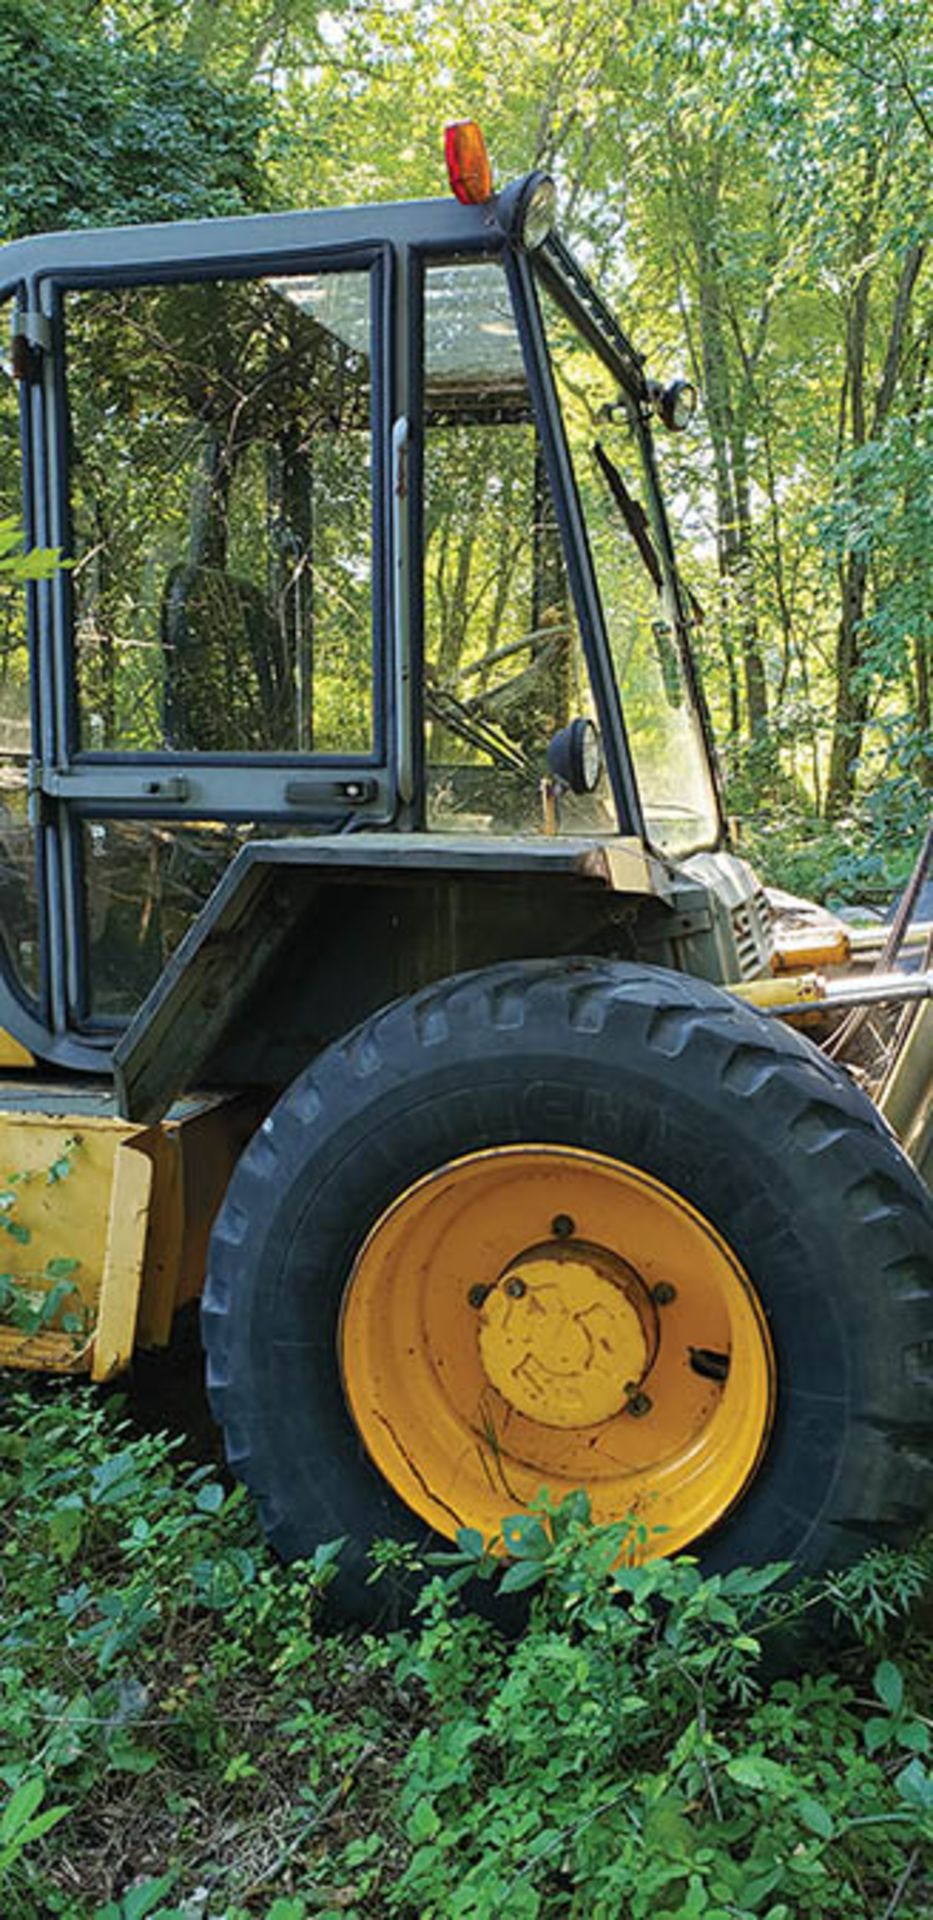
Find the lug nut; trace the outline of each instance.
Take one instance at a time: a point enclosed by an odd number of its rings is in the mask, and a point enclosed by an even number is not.
[[[552,1220],[551,1229],[553,1235],[558,1238],[567,1238],[573,1234],[575,1227],[575,1223],[569,1215],[559,1214]]]
[[[487,1284],[477,1284],[470,1287],[467,1297],[469,1305],[473,1308],[478,1309],[482,1307],[491,1289]]]
[[[642,1392],[637,1392],[628,1399],[626,1411],[634,1417],[642,1417],[652,1410],[653,1403],[649,1395]]]
[[[523,1297],[526,1292],[526,1283],[517,1275],[511,1277],[506,1281],[504,1291],[509,1298],[516,1299]]]
[[[676,1298],[677,1290],[670,1282],[659,1282],[652,1289],[652,1298],[658,1306],[665,1306],[671,1304]]]

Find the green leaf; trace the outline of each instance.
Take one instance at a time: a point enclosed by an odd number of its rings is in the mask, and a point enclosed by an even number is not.
[[[901,1747],[919,1754],[929,1754],[931,1745],[930,1730],[926,1724],[919,1720],[911,1720],[898,1729],[897,1737],[898,1743]]]
[[[144,1883],[131,1888],[122,1895],[120,1906],[120,1920],[146,1920],[146,1916],[152,1915],[162,1899],[171,1889],[176,1877],[174,1873],[168,1873],[156,1879],[149,1879]]]
[[[777,1793],[790,1791],[794,1784],[794,1776],[791,1770],[761,1755],[749,1754],[735,1757],[726,1763],[725,1773],[737,1784],[748,1787],[757,1792]]]
[[[65,1303],[75,1292],[74,1283],[66,1279],[57,1280],[43,1299],[39,1310],[38,1326],[48,1326],[55,1320]]]
[[[49,1536],[52,1549],[64,1565],[69,1565],[81,1544],[85,1525],[83,1502],[78,1494],[61,1499],[53,1508],[49,1517]]]
[[[44,1270],[45,1276],[51,1279],[58,1280],[67,1278],[81,1266],[79,1259],[59,1257],[48,1260]]]
[[[480,1559],[484,1552],[484,1540],[481,1532],[473,1528],[459,1528],[456,1533],[456,1543],[462,1554],[471,1559]]]
[[[820,1837],[826,1839],[831,1839],[834,1832],[834,1825],[831,1815],[821,1803],[807,1796],[798,1802],[798,1811],[805,1826]]]
[[[740,1567],[727,1572],[722,1581],[722,1592],[733,1599],[758,1596],[777,1584],[790,1571],[792,1562],[777,1562],[754,1568]]]
[[[224,1489],[218,1482],[210,1482],[200,1487],[195,1497],[195,1507],[200,1511],[210,1514],[218,1513],[223,1506],[226,1495]]]
[[[407,1837],[416,1844],[433,1839],[440,1830],[441,1821],[432,1802],[427,1797],[423,1797],[416,1802],[406,1822]]]
[[[134,1453],[128,1448],[119,1451],[100,1462],[91,1472],[91,1498],[93,1505],[110,1504],[138,1490],[139,1482]]]
[[[894,1785],[902,1801],[918,1811],[925,1813],[933,1813],[933,1779],[919,1759],[914,1758],[895,1777]]]
[[[319,1578],[328,1573],[331,1568],[335,1566],[346,1543],[346,1536],[341,1536],[328,1541],[322,1542],[316,1547],[310,1564],[314,1575]]]
[[[64,1817],[69,1808],[62,1805],[38,1811],[45,1794],[46,1782],[41,1775],[32,1775],[20,1783],[15,1789],[0,1816],[0,1873],[17,1860],[25,1848],[33,1841],[42,1837]]]
[[[544,1566],[535,1561],[520,1561],[507,1568],[500,1582],[499,1589],[501,1593],[517,1592],[531,1587],[541,1582],[544,1577]]]
[[[501,1531],[503,1542],[510,1556],[516,1559],[543,1559],[551,1550],[551,1543],[545,1530],[539,1521],[528,1515],[516,1515],[503,1519]]]
[[[115,1734],[108,1743],[107,1756],[109,1764],[118,1772],[141,1776],[151,1772],[159,1763],[160,1756],[157,1751],[137,1746],[125,1735]]]
[[[553,1515],[553,1524],[556,1537],[564,1538],[573,1525],[588,1525],[591,1521],[591,1505],[589,1495],[585,1489],[572,1489],[560,1503]]]
[[[869,1754],[873,1754],[879,1751],[890,1739],[894,1730],[894,1723],[889,1717],[871,1716],[865,1724],[863,1735],[866,1748]]]
[[[33,1775],[25,1780],[17,1787],[0,1816],[0,1842],[6,1842],[14,1838],[29,1821],[44,1798],[46,1784],[42,1775]]]
[[[874,1688],[877,1696],[890,1713],[895,1714],[900,1711],[903,1701],[904,1692],[903,1679],[899,1668],[890,1660],[882,1660],[875,1669],[874,1678]]]

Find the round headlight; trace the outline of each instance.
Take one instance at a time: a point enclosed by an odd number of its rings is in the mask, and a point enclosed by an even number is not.
[[[690,382],[681,379],[673,381],[667,390],[668,408],[671,427],[675,430],[682,430],[687,427],[696,410],[698,396],[695,388]]]
[[[498,223],[512,241],[530,251],[540,247],[547,238],[555,222],[556,208],[556,186],[550,176],[540,171],[535,171],[508,185],[496,198],[496,216]]]
[[[675,379],[665,386],[656,381],[649,382],[649,397],[654,411],[669,430],[682,431],[688,426],[696,410],[698,399],[697,390],[691,382],[683,379]]]
[[[548,767],[553,777],[575,794],[588,794],[593,792],[598,784],[602,770],[602,750],[599,734],[593,722],[585,717],[578,717],[552,737],[547,750]]]

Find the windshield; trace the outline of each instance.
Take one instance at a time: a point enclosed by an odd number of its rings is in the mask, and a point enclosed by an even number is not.
[[[596,714],[505,272],[497,260],[438,265],[427,272],[425,292],[424,611],[425,641],[424,681],[427,825],[451,831],[534,832],[544,828],[540,784],[547,771],[547,750],[554,733],[574,719]],[[562,794],[555,825],[566,833],[615,832],[618,822],[605,770],[591,795]]]
[[[662,850],[678,856],[717,840],[719,817],[706,747],[678,640],[673,589],[646,510],[651,503],[650,481],[629,403],[620,399],[618,380],[549,293],[541,291],[542,313],[576,482],[582,507],[648,835]]]

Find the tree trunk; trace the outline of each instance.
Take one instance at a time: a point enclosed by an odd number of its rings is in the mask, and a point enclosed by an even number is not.
[[[839,818],[852,804],[869,703],[868,677],[865,656],[865,616],[868,580],[868,563],[866,554],[860,551],[847,554],[841,572],[841,608],[836,653],[836,699],[826,807],[827,818]],[[871,420],[871,437],[879,439],[885,427],[897,388],[905,334],[913,294],[925,250],[918,242],[905,251],[894,299],[883,366]],[[867,337],[872,274],[864,271],[856,286],[848,325],[846,380],[851,412],[851,448],[859,450],[869,437],[865,398]],[[859,498],[857,475],[851,482],[854,504]]]
[[[698,225],[695,244],[699,279],[700,342],[706,410],[713,452],[717,502],[717,543],[720,576],[724,584],[728,638],[724,638],[724,651],[741,661],[747,737],[751,744],[763,744],[767,740],[769,719],[766,674],[760,640],[754,582],[753,528],[744,404],[735,405],[727,338],[720,265],[712,229],[718,198],[718,177],[711,182],[712,202],[709,224]]]

